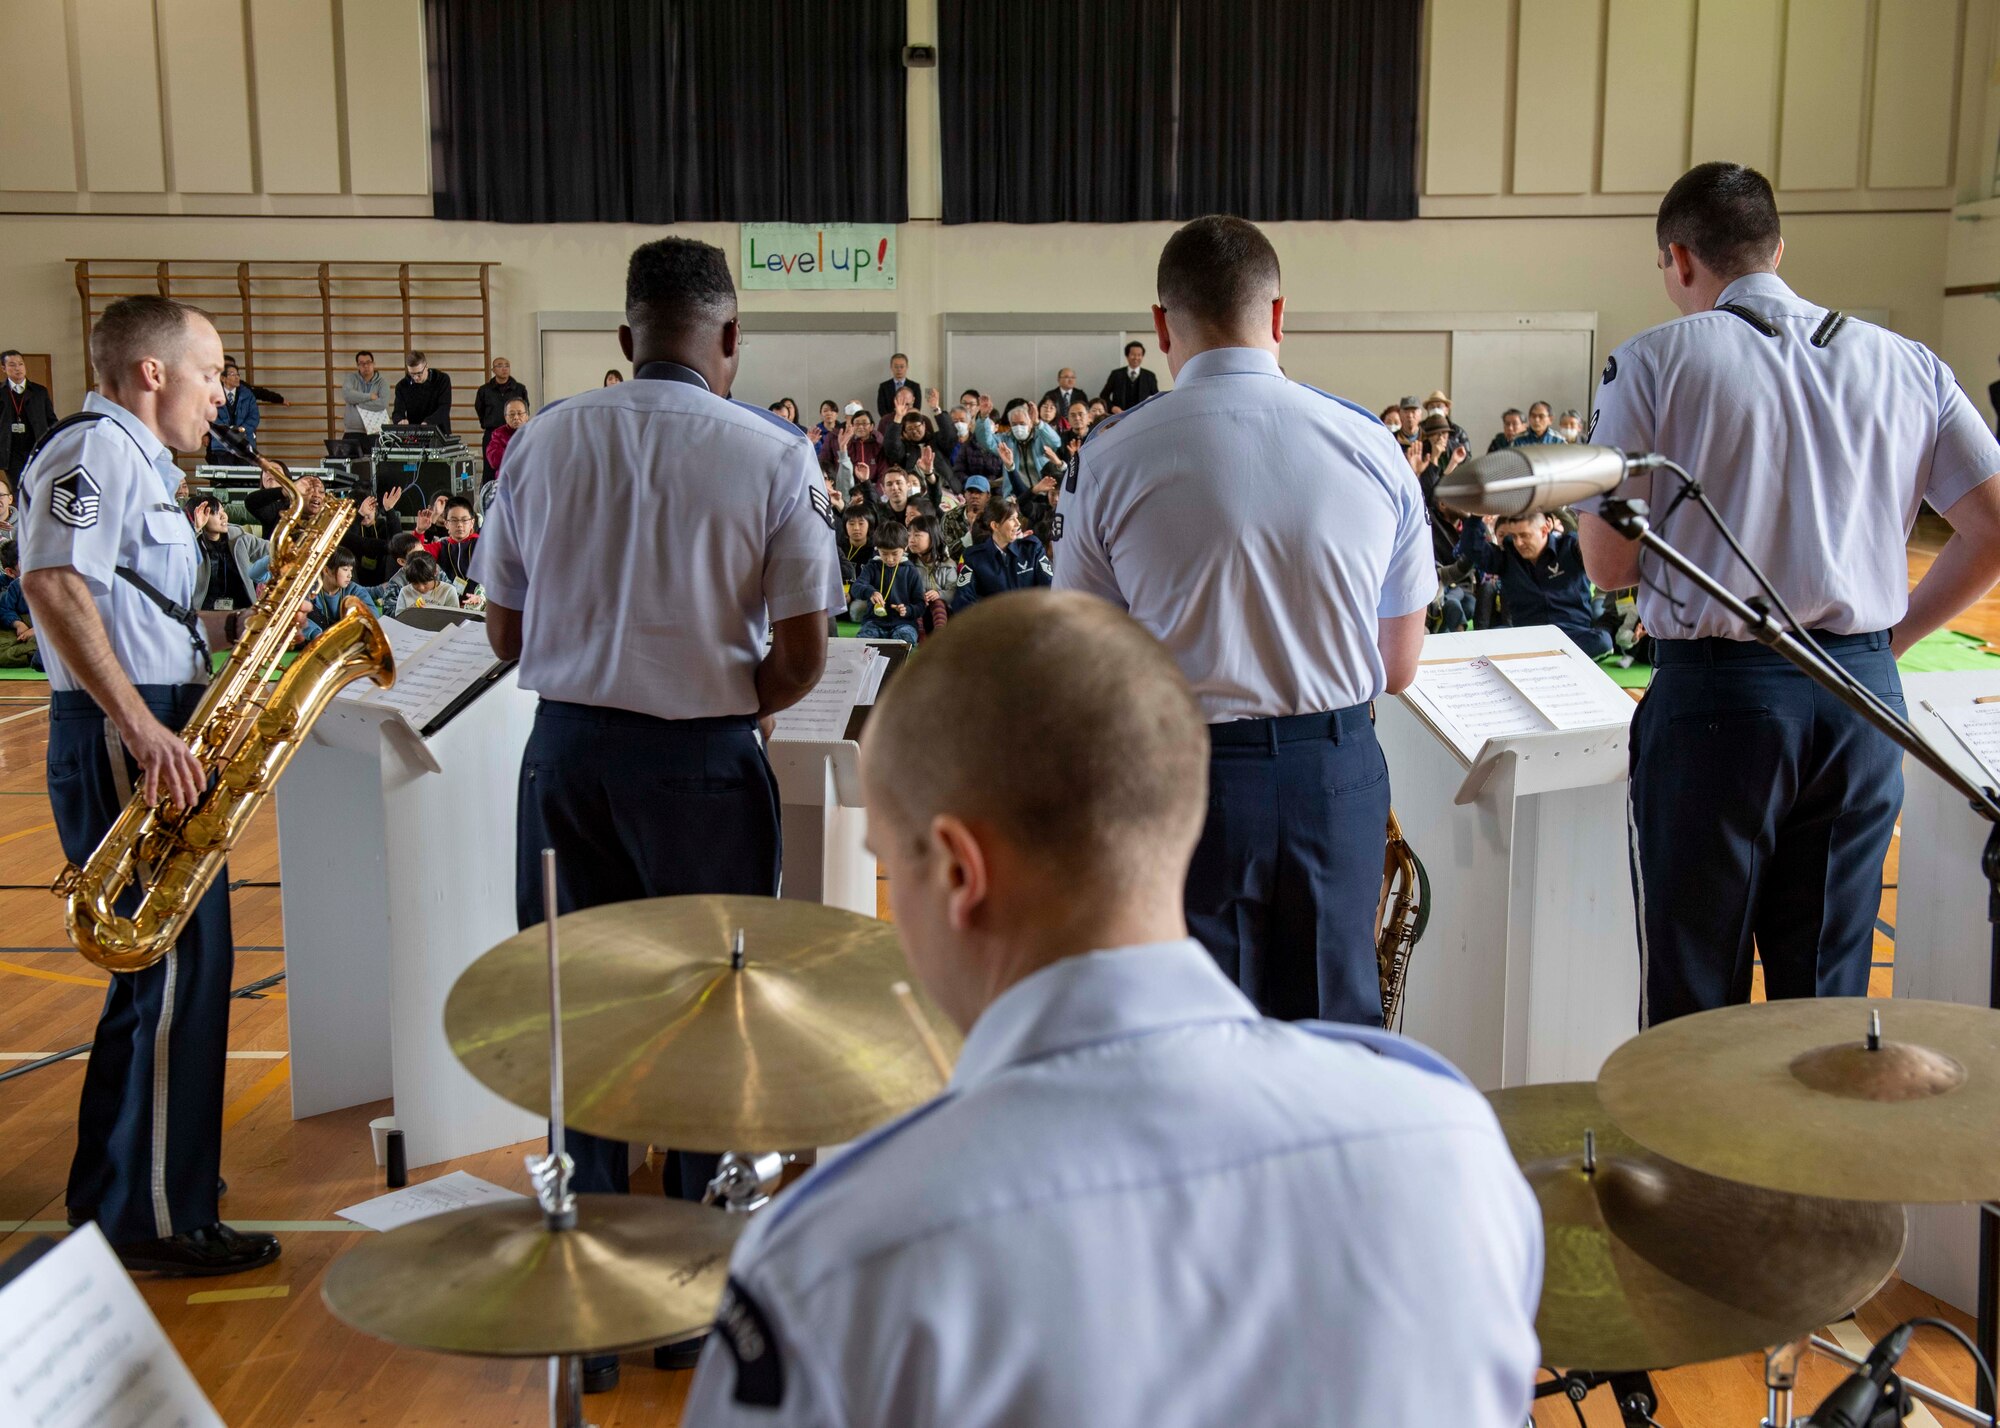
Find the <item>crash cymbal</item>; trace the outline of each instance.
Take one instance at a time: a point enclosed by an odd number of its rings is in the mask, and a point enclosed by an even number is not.
[[[1504,1132],[1540,1204],[1545,1230],[1544,1280],[1536,1324],[1544,1364],[1608,1372],[1664,1368],[1752,1352],[1796,1338],[1846,1313],[1881,1288],[1902,1253],[1906,1229],[1902,1208],[1760,1190],[1691,1171],[1647,1152],[1612,1126],[1590,1082],[1523,1086],[1489,1093]]]
[[[700,1152],[785,1150],[841,1143],[938,1095],[945,1084],[893,988],[908,977],[893,927],[878,920],[813,903],[752,897],[701,896],[657,899],[602,906],[559,919],[567,1124],[597,1135]],[[490,950],[464,971],[446,1001],[445,1026],[454,1052],[474,1076],[510,1102],[544,1114],[548,1111],[548,970],[545,929],[537,926]],[[924,1007],[933,1031],[954,1056],[960,1039],[940,1014]],[[744,965],[731,965],[738,931],[743,937]]]
[[[367,1239],[329,1266],[321,1293],[336,1316],[365,1333],[403,1346],[470,1355],[530,1357],[617,1352],[691,1337],[707,1328],[722,1297],[730,1255],[747,1217],[660,1196],[577,1195],[577,1227],[553,1233],[534,1199],[482,1205],[432,1216]]]
[[[1777,1190],[1883,1202],[1958,1202],[2000,1198],[2000,1159],[1993,1155],[1993,1131],[2000,1122],[2000,1012],[1965,1005],[1906,999],[1827,998],[1744,1005],[1690,1015],[1649,1030],[1615,1050],[1600,1071],[1597,1089],[1607,1112],[1623,1131],[1661,1156],[1723,1178]],[[1880,1016],[1881,1044],[1871,1051],[1867,1042],[1871,1013]]]

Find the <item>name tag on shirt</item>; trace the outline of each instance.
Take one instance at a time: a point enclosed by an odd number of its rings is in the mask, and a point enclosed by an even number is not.
[[[11,424],[11,429],[14,434],[25,434],[28,429],[26,423],[17,421]]]

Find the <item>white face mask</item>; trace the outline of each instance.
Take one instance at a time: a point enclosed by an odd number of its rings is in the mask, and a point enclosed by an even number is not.
[[[1010,426],[1010,430],[1015,439],[1024,441],[1031,435],[1032,427],[1026,424],[1014,424]]]
[[[955,422],[955,431],[959,439],[964,440],[969,434],[969,423],[963,421]]]

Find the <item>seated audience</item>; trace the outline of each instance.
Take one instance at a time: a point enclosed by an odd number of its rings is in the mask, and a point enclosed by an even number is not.
[[[622,384],[625,379],[620,369],[616,368],[606,370],[601,386],[606,387]]]
[[[476,390],[474,404],[475,416],[480,429],[479,451],[483,454],[489,450],[492,434],[507,425],[507,410],[510,403],[518,399],[525,405],[528,401],[528,392],[524,384],[512,378],[510,361],[504,357],[497,357],[491,363],[491,377]],[[488,469],[490,474],[494,464],[489,456]]]
[[[425,552],[435,558],[444,577],[461,596],[478,589],[470,577],[470,569],[478,538],[475,506],[470,498],[461,494],[446,498],[443,517],[444,539],[422,541]]]
[[[850,495],[858,486],[870,486],[873,474],[882,470],[884,464],[881,443],[875,433],[874,418],[857,403],[849,403],[843,410],[843,422],[829,451],[820,453],[822,469],[832,471],[842,496]],[[872,497],[880,492],[871,490],[866,493]]]
[[[436,560],[421,549],[409,556],[404,568],[405,582],[397,597],[395,615],[417,608],[459,608],[461,603],[457,590],[447,581],[443,579]]]
[[[1487,449],[1488,454],[1514,444],[1518,438],[1526,432],[1527,428],[1522,412],[1517,408],[1509,408],[1502,414],[1501,429],[1491,440]]]
[[[225,359],[221,376],[223,402],[212,422],[226,429],[239,445],[253,452],[257,449],[257,434],[261,421],[261,412],[254,391],[242,381],[240,369],[234,359]],[[207,450],[208,462],[219,465],[244,465],[245,458],[211,438]]]
[[[1060,442],[1053,428],[1039,421],[1032,406],[1023,398],[1014,398],[1007,404],[1004,429],[987,428],[987,441],[999,458],[1012,495],[1017,499],[1030,491],[1046,467],[1053,466],[1058,472],[1066,469],[1060,453]]]
[[[982,598],[1024,588],[1052,586],[1053,567],[1041,540],[1025,531],[1016,505],[1006,497],[994,496],[973,523],[970,547],[963,558],[956,593],[950,608],[955,613],[971,607]]]
[[[11,538],[0,543],[0,573],[4,573],[4,580],[0,580],[0,668],[41,668],[32,615],[19,580],[18,544]]]
[[[965,481],[962,500],[941,509],[940,517],[945,559],[955,563],[962,560],[973,543],[972,526],[981,516],[990,498],[990,486],[985,476],[972,476]]]
[[[922,574],[907,560],[910,532],[900,522],[886,522],[874,536],[874,558],[859,566],[850,587],[850,617],[860,622],[859,637],[874,639],[899,639],[913,647],[917,644],[926,601]]]
[[[842,526],[844,538],[839,547],[841,577],[844,584],[850,584],[855,579],[860,568],[873,558],[873,536],[875,521],[871,510],[867,505],[850,506],[844,513]]]
[[[1517,1428],[1528,1421],[1539,1354],[1534,1326],[1544,1261],[1540,1211],[1485,1100],[1435,1053],[1378,1029],[1265,1020],[1186,931],[1182,891],[1208,802],[1209,730],[1172,658],[1125,613],[1086,596],[1031,593],[991,601],[947,629],[885,686],[862,740],[868,829],[913,978],[966,1038],[945,1094],[819,1165],[745,1226],[684,1413],[687,1428],[841,1424],[845,1428],[1082,1428],[1086,1425],[1339,1425],[1350,1428]],[[1003,755],[939,759],[912,776],[909,751],[968,724],[1033,740],[1033,774]]]
[[[1536,401],[1529,407],[1527,428],[1522,434],[1514,438],[1510,444],[1515,446],[1543,444],[1561,444],[1562,438],[1553,430],[1550,405],[1545,401]]]
[[[341,618],[343,602],[350,597],[358,600],[370,613],[378,616],[382,613],[367,590],[353,585],[355,561],[351,551],[338,548],[320,573],[320,591],[309,600],[304,634],[308,641],[332,626]]]
[[[365,593],[379,610],[393,614],[396,610],[401,592],[408,582],[408,562],[411,555],[422,552],[418,537],[410,533],[402,533],[392,538],[387,544],[387,554],[391,570],[387,579],[378,584],[355,587],[358,591]]]
[[[1583,440],[1583,421],[1579,412],[1573,409],[1563,411],[1556,423],[1556,431],[1563,442],[1575,444]]]
[[[243,610],[255,605],[261,570],[267,570],[271,549],[268,541],[229,523],[226,504],[216,493],[203,493],[189,500],[186,508],[196,536],[197,560],[193,608],[200,610]]]
[[[1555,625],[1592,658],[1609,652],[1612,637],[1598,625],[1591,584],[1584,570],[1577,536],[1565,531],[1554,515],[1539,513],[1515,518],[1466,518],[1458,547],[1458,557],[1472,569],[1499,578],[1502,619],[1510,626]]]

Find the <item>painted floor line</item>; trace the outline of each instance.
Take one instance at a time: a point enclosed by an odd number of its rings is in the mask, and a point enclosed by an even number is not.
[[[226,1220],[234,1229],[250,1232],[275,1233],[364,1232],[364,1227],[346,1220],[314,1221],[271,1221],[241,1220],[231,1217]],[[34,1220],[30,1221],[0,1221],[0,1237],[17,1233],[65,1233],[70,1228],[64,1220]]]
[[[229,1059],[264,1060],[278,1060],[287,1056],[289,1051],[262,1051],[252,1050],[246,1051],[232,1050],[226,1053]],[[46,1051],[42,1052],[0,1052],[0,1061],[29,1061],[40,1060],[58,1053]]]
[[[187,1296],[186,1304],[192,1305],[285,1298],[290,1296],[290,1285],[263,1286],[204,1291],[198,1291]]]

